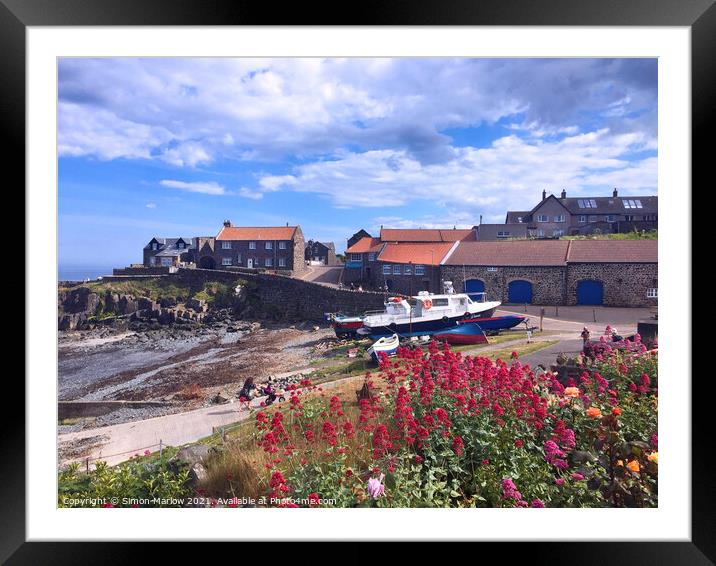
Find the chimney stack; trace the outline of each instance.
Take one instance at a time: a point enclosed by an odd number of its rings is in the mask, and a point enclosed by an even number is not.
[[[546,190],[543,190],[542,195],[542,200],[545,200],[546,198]]]
[[[223,225],[225,227],[231,227],[231,221],[229,220],[224,220]]]
[[[561,193],[561,198],[564,199],[566,198],[566,191],[564,188]]]
[[[613,193],[613,197],[617,198],[616,197],[618,196],[618,192],[617,188],[614,188]]]
[[[481,214],[479,217],[479,222],[480,226],[482,224],[482,220],[483,216]]]

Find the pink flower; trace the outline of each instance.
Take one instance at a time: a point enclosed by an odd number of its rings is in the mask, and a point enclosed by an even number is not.
[[[379,478],[372,478],[368,480],[367,490],[371,498],[376,499],[381,496],[385,495],[385,488],[382,482],[384,479],[385,475],[381,474]]]

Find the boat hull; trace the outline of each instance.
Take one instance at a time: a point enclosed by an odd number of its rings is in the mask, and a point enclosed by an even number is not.
[[[397,335],[393,335],[393,339],[383,337],[373,344],[368,350],[368,352],[373,360],[377,362],[379,361],[379,354],[383,353],[389,356],[395,356],[400,345],[399,339]]]
[[[483,330],[499,330],[512,328],[525,321],[527,317],[516,315],[506,315],[504,316],[486,316],[474,317],[461,321],[461,324],[477,323]]]
[[[449,329],[444,330],[434,333],[433,338],[440,341],[444,341],[454,345],[464,345],[485,344],[489,342],[482,328],[476,323],[469,324],[461,324]]]
[[[430,320],[423,320],[417,319],[413,321],[398,323],[393,323],[385,327],[369,327],[364,324],[358,333],[361,335],[369,335],[372,337],[378,337],[389,336],[395,333],[401,336],[406,336],[431,335],[435,333],[449,328],[453,328],[465,320],[464,315],[439,318]],[[495,309],[491,309],[479,315],[489,317],[493,314]],[[472,314],[470,320],[474,318]]]

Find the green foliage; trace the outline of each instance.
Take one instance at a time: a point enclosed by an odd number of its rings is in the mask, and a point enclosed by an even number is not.
[[[103,506],[124,507],[174,507],[183,505],[182,499],[190,494],[188,471],[185,465],[175,461],[170,465],[154,459],[134,460],[112,467],[101,461],[97,462],[95,468],[88,473],[80,473],[78,464],[73,464],[58,474],[58,507],[99,507]]]

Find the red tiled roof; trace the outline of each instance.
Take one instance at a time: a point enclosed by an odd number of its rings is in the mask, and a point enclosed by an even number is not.
[[[548,240],[544,241],[526,240],[515,240],[502,242],[460,242],[455,250],[445,261],[446,265],[511,266],[562,266],[566,264],[567,253],[570,242],[565,240]]]
[[[387,243],[379,256],[378,261],[384,262],[405,264],[410,263],[422,265],[439,265],[443,258],[453,246],[455,244],[448,242],[444,243]]]
[[[269,241],[274,240],[292,240],[298,226],[284,226],[280,227],[223,227],[215,240],[228,240],[232,241],[253,240]]]
[[[571,244],[567,258],[568,263],[658,263],[658,240],[573,240]]]
[[[356,253],[375,252],[379,251],[382,244],[379,238],[363,237],[357,242],[352,246],[346,250],[346,253]]]
[[[472,233],[472,229],[381,229],[380,238],[383,242],[454,242],[462,239],[468,236]]]

